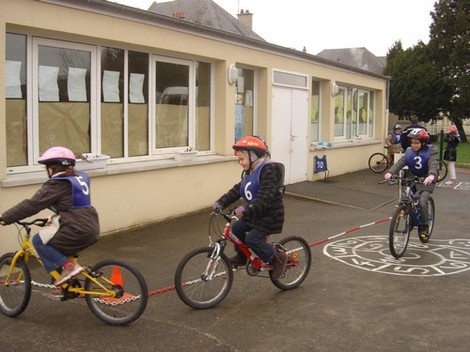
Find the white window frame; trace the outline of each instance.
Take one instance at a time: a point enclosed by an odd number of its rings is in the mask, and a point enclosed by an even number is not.
[[[149,121],[150,125],[151,145],[150,152],[154,155],[160,156],[174,153],[174,152],[183,150],[187,147],[191,146],[194,147],[196,138],[195,133],[195,74],[196,76],[195,67],[195,61],[156,55],[151,55],[150,60],[150,70],[149,72],[151,84],[150,91],[150,117]],[[189,70],[188,85],[188,146],[183,147],[156,148],[156,97],[155,90],[156,92],[155,66],[157,62],[161,62],[188,66]]]
[[[32,130],[28,131],[28,145],[33,146],[32,150],[30,150],[29,160],[33,160],[33,164],[37,166],[40,153],[42,152],[39,148],[39,76],[38,72],[39,64],[38,56],[39,52],[38,48],[41,46],[47,46],[57,48],[63,48],[73,50],[86,51],[90,53],[90,147],[92,152],[97,149],[99,138],[99,122],[97,116],[97,50],[96,46],[56,40],[32,37],[32,66],[30,71],[31,77],[31,95],[32,109],[28,109],[28,125]]]

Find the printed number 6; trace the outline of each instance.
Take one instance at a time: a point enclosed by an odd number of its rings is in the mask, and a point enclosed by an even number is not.
[[[245,196],[247,200],[252,200],[253,197],[251,191],[250,193],[249,187],[251,184],[251,182],[248,182],[245,186],[244,190]]]
[[[86,195],[90,194],[89,193],[89,189],[88,184],[84,181],[82,180],[82,176],[76,176],[76,178],[79,183],[82,187],[82,192]]]

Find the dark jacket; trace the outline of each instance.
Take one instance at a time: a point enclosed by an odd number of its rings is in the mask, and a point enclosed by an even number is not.
[[[452,134],[445,134],[447,135],[443,138],[447,143],[447,145],[444,154],[444,160],[451,161],[456,161],[457,159],[457,146],[458,146],[460,142],[460,138],[458,135]]]
[[[60,215],[60,229],[48,243],[67,256],[78,254],[79,251],[93,244],[97,241],[100,229],[98,215],[94,207],[84,208],[70,208],[72,201],[72,186],[67,180],[60,180],[52,178],[47,181],[43,185],[34,195],[31,199],[24,200],[2,214],[2,218],[6,225],[22,219],[32,216],[45,209],[50,209]]]
[[[260,172],[260,187],[256,197],[246,208],[243,218],[249,225],[264,232],[271,234],[282,232],[284,221],[284,207],[282,199],[282,194],[279,188],[279,184],[283,172],[280,167],[273,163],[267,163]],[[225,208],[237,201],[241,198],[240,187],[240,183],[237,183],[225,194],[221,196],[217,202]]]

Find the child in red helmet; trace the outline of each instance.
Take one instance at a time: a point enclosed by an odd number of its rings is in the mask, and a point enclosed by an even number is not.
[[[49,178],[34,195],[31,199],[24,200],[0,215],[0,224],[6,225],[31,216],[45,209],[51,210],[54,214],[50,219],[52,225],[33,237],[32,242],[42,261],[46,271],[61,270],[61,278],[54,283],[57,287],[82,271],[82,268],[76,261],[72,262],[69,257],[76,255],[82,250],[96,242],[99,234],[99,221],[97,212],[90,202],[90,184],[88,175],[74,170],[75,156],[73,152],[63,147],[52,147],[45,151],[38,162],[45,165]]]
[[[457,130],[456,126],[452,125],[447,128],[447,132],[444,139],[447,143],[444,153],[444,160],[448,161],[448,167],[450,176],[450,180],[444,183],[450,186],[454,186],[456,182],[456,175],[455,164],[457,157],[457,147],[460,142],[460,137]]]
[[[281,191],[279,186],[283,177],[283,171],[277,163],[270,162],[266,159],[269,154],[267,146],[261,138],[254,136],[247,136],[242,138],[233,145],[234,153],[238,158],[239,165],[243,168],[242,179],[216,201],[213,206],[214,209],[222,209],[243,198],[246,204],[235,209],[239,219],[232,225],[232,233],[251,248],[256,255],[265,262],[273,264],[272,278],[278,279],[285,270],[287,259],[286,254],[276,250],[273,245],[266,241],[266,237],[282,231],[284,220],[284,208]],[[243,254],[238,253],[229,259],[233,266],[244,266],[247,260]]]
[[[421,215],[421,222],[418,226],[419,236],[426,241],[429,235],[428,216],[428,200],[435,187],[435,183],[438,176],[438,165],[434,156],[435,153],[431,145],[427,144],[431,137],[425,129],[415,128],[409,132],[407,136],[410,142],[410,146],[406,150],[404,154],[389,170],[384,176],[385,180],[389,180],[403,168],[407,166],[410,172],[416,176],[425,178],[422,184],[416,184],[416,188],[419,193],[419,199]]]

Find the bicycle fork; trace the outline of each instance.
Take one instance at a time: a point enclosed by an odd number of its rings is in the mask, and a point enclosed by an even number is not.
[[[5,278],[4,282],[1,283],[7,285],[12,284],[11,280],[13,273],[15,267],[18,260],[20,260],[25,257],[25,253],[23,250],[19,250],[21,251],[16,252],[11,262],[9,267],[7,276]],[[23,278],[21,273],[19,277],[15,278],[14,282],[20,282]]]
[[[223,251],[224,247],[221,243],[217,242],[215,244],[214,242],[214,247],[210,255],[208,256],[209,260],[205,270],[201,278],[205,281],[209,281],[213,279],[217,268],[220,262],[221,258],[221,254]]]

